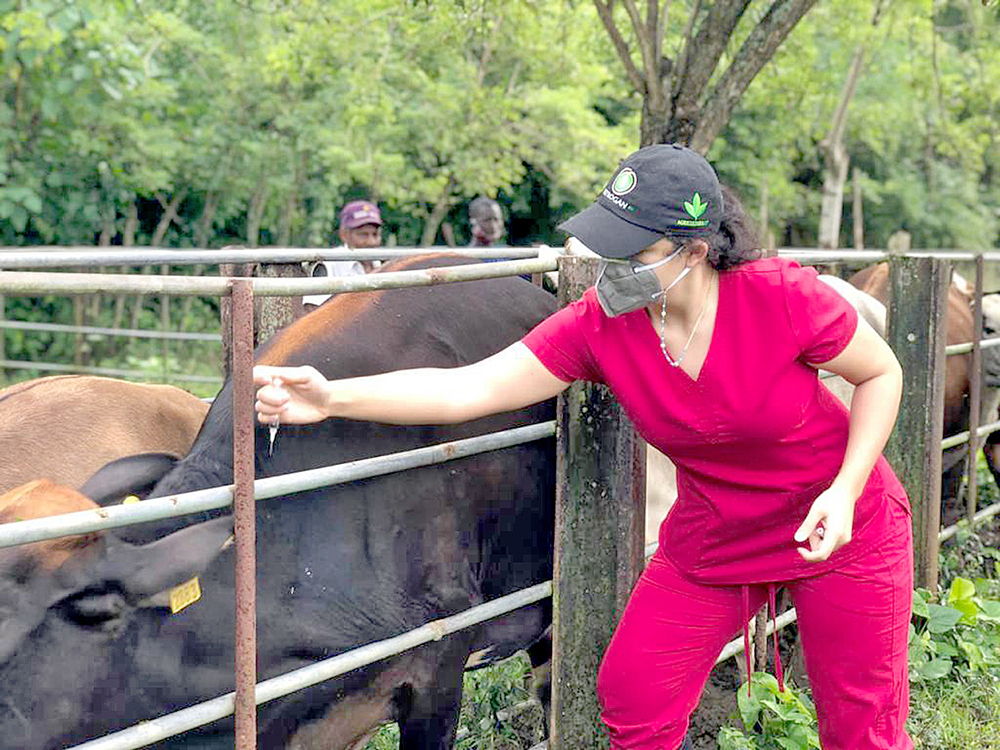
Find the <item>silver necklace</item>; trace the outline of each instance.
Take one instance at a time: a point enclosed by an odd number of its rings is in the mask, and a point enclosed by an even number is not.
[[[713,278],[710,276],[708,287],[703,305],[693,325],[690,333],[678,357],[674,360],[668,352],[665,340],[665,328],[667,308],[667,302],[666,295],[663,295],[662,300],[660,318],[660,348],[668,364],[674,367],[679,367],[685,358],[687,351],[700,324],[704,316],[708,306]]]

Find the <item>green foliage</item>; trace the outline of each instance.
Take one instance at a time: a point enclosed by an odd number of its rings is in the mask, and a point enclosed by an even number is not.
[[[979,3],[931,3],[926,0],[903,0],[886,5],[878,26],[871,25],[874,2],[855,0],[843,3],[818,5],[800,23],[743,95],[742,105],[711,150],[725,179],[740,188],[752,207],[760,205],[766,184],[769,224],[779,244],[815,245],[823,162],[817,144],[828,135],[853,53],[862,45],[865,50],[865,66],[847,114],[844,142],[853,167],[860,169],[866,242],[869,247],[884,247],[889,234],[903,227],[911,233],[916,248],[953,247],[983,250],[1000,242],[1000,185],[996,178],[1000,164],[1000,58],[991,52],[991,42],[1000,32],[1000,18]],[[841,229],[841,244],[851,246],[852,209],[848,194]]]
[[[911,683],[910,704],[911,708],[908,729],[919,750],[994,750],[1000,746],[1000,686],[995,677],[979,672],[947,679]]]
[[[816,723],[816,711],[810,699],[803,693],[797,692],[792,684],[786,684],[784,692],[779,690],[777,679],[766,673],[754,673],[751,678],[749,691],[746,683],[740,686],[737,696],[739,713],[746,732],[730,727],[723,727],[719,732],[718,743],[720,750],[807,750],[820,747]]]
[[[544,721],[538,704],[524,705],[529,696],[526,686],[530,678],[530,665],[525,654],[521,653],[492,666],[466,672],[464,679],[462,710],[455,750],[522,750],[541,741],[544,729]],[[365,750],[397,750],[399,743],[399,731],[394,723],[382,728],[367,746]]]
[[[636,146],[640,106],[591,3],[444,0],[439,2],[276,0],[265,11],[239,0],[204,3],[170,0],[151,7],[114,0],[36,0],[0,10],[0,243],[7,245],[107,243],[218,246],[234,243],[330,245],[337,210],[346,200],[365,194],[385,207],[388,239],[402,244],[441,241],[438,226],[448,220],[465,243],[464,207],[477,193],[500,197],[512,219],[510,240],[560,242],[555,223],[593,198],[617,158]],[[821,165],[816,145],[827,133],[850,60],[857,46],[866,45],[867,64],[849,113],[845,142],[863,182],[868,245],[879,245],[902,224],[913,233],[913,245],[979,248],[997,243],[1000,196],[1000,59],[992,52],[1000,27],[996,4],[901,0],[888,5],[878,26],[872,27],[873,0],[849,0],[812,9],[752,83],[711,153],[726,181],[738,187],[755,213],[767,195],[769,223],[781,243],[814,243]],[[663,50],[676,57],[692,2],[670,3]],[[752,3],[722,59],[725,66],[762,10]],[[851,222],[846,208],[843,240]]]
[[[946,593],[934,598],[924,590],[917,590],[914,595],[913,608],[914,617],[909,636],[910,681],[939,680],[953,675],[962,676],[972,673],[981,672],[1000,678],[1000,602],[977,596],[976,584],[967,578],[957,577],[952,582]]]

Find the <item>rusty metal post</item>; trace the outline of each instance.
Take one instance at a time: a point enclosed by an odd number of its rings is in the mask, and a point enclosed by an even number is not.
[[[553,591],[552,727],[549,746],[552,750],[586,750],[607,747],[608,737],[600,721],[600,711],[595,689],[598,666],[634,584],[642,570],[645,512],[645,445],[605,386],[580,382],[571,386],[558,400],[556,516]],[[559,299],[563,304],[580,296],[596,279],[597,259],[566,256],[559,259]]]
[[[968,476],[967,487],[967,516],[971,525],[977,510],[978,481],[977,466],[977,455],[982,442],[977,434],[981,421],[983,372],[981,343],[983,324],[982,302],[984,267],[984,256],[980,253],[975,256],[975,283],[973,309],[972,351],[970,357],[969,410]]]
[[[887,339],[900,362],[903,372],[903,395],[898,419],[886,449],[886,455],[908,493],[912,505],[915,561],[915,585],[937,590],[940,513],[945,347],[944,316],[950,279],[950,263],[936,258],[893,257],[890,262],[890,299]]]
[[[231,364],[233,360],[233,345],[232,336],[233,324],[232,297],[221,297],[220,302],[220,330],[222,338],[222,357],[223,379],[232,376]],[[219,264],[219,276],[232,278],[241,277],[247,278],[253,276],[255,264],[250,263],[242,264]],[[242,246],[228,246],[222,249],[242,249]],[[259,302],[255,301],[255,307],[259,306]],[[255,339],[251,345],[256,346]]]
[[[253,315],[254,301],[252,283],[249,279],[234,279],[230,284],[232,307],[232,383],[234,440],[233,445],[235,546],[236,558],[235,582],[236,588],[235,658],[235,714],[236,750],[254,750],[256,746],[256,649],[255,572],[256,520],[253,483],[255,476],[254,453],[254,424],[252,367],[253,363]]]

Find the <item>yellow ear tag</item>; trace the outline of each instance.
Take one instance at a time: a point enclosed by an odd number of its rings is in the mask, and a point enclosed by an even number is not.
[[[134,504],[140,502],[140,498],[135,495],[129,495],[123,499],[122,503],[123,505],[128,504]]]
[[[202,595],[198,577],[194,577],[188,581],[177,586],[169,590],[169,602],[171,611],[174,615],[190,605],[198,601]]]

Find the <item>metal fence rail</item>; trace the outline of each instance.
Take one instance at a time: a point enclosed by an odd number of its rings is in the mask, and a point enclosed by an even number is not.
[[[89,334],[113,337],[120,337],[190,341],[221,342],[222,338],[221,334],[215,333],[179,332],[124,328],[109,328],[10,320],[0,319],[0,329],[10,329],[70,334]]]
[[[113,368],[57,363],[46,363],[5,359],[0,361],[0,368],[45,371],[62,373],[85,374],[124,378],[159,379],[166,379],[193,382],[222,384],[222,378],[203,375],[191,375],[174,372],[161,373]]]
[[[256,684],[255,701],[259,705],[430,642],[440,640],[445,636],[549,597],[552,593],[552,581],[546,581],[485,603],[448,617],[432,621],[400,635],[364,646]],[[69,750],[133,750],[234,714],[235,693],[228,694],[136,725],[127,729],[75,746]]]
[[[254,498],[261,500],[440,463],[489,451],[502,449],[555,436],[555,421],[548,421],[465,439],[308,470],[254,480]],[[234,484],[223,486],[149,499],[142,502],[50,516],[43,518],[0,524],[0,548],[154,521],[232,506]]]
[[[6,247],[0,248],[0,269],[80,268],[85,267],[117,266],[170,265],[174,266],[254,263],[283,264],[322,261],[351,260],[390,260],[437,252],[453,254],[482,259],[517,259],[536,258],[539,254],[537,248],[459,248],[444,246],[401,248],[380,248],[351,250],[323,248],[253,248],[229,247],[216,250],[206,249],[185,249],[139,248],[119,249],[84,247],[58,247],[47,246],[28,249]]]
[[[555,259],[530,259],[470,265],[459,265],[425,269],[377,273],[351,277],[271,278],[256,277],[251,279],[254,296],[297,296],[324,293],[328,294],[433,285],[554,271],[558,267]],[[0,294],[38,295],[42,294],[72,296],[99,293],[134,293],[185,296],[229,296],[231,281],[228,277],[158,276],[29,271],[0,271]]]

